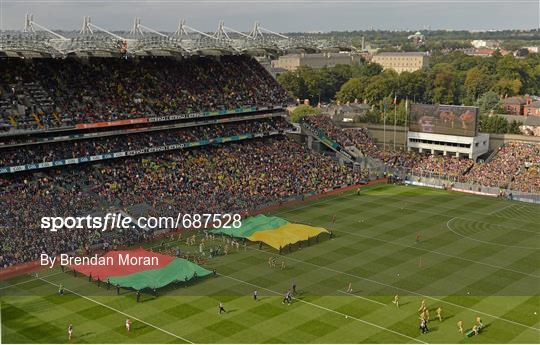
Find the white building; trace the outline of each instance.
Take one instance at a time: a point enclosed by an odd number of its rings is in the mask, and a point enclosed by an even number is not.
[[[481,133],[473,137],[449,135],[418,132],[408,132],[407,136],[408,148],[409,151],[417,151],[421,153],[427,152],[436,155],[452,155],[458,157],[465,157],[475,160],[489,150],[489,134]]]
[[[499,46],[499,42],[494,40],[473,40],[472,42],[471,40],[471,45],[476,48],[488,48],[492,49],[500,47]]]
[[[427,53],[417,52],[385,52],[374,55],[371,61],[379,64],[385,69],[392,69],[399,73],[406,71],[409,72],[413,72],[429,66],[429,57]]]

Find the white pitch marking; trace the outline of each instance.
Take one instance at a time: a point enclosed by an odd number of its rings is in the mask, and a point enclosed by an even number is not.
[[[496,213],[504,210],[510,207],[515,206],[514,204],[510,204],[510,205],[505,206],[501,208],[495,210],[487,214],[492,215]]]
[[[384,330],[420,343],[429,344],[425,342],[420,340],[401,333],[387,328],[370,322],[329,308],[307,301],[292,297],[298,301],[312,306],[321,309],[350,318],[365,324]],[[230,276],[218,273],[218,275],[255,287],[271,292],[278,295],[282,295],[280,293],[275,291],[237,278]]]
[[[0,290],[5,289],[7,289],[16,286],[28,283],[33,281],[40,280],[40,279],[38,276],[37,278],[31,279],[17,283],[5,286],[0,287]],[[44,278],[45,278],[58,275],[64,272],[55,272],[57,273],[50,274],[43,277]]]
[[[505,244],[498,243],[476,239],[472,237],[466,236],[459,233],[450,227],[451,222],[460,217],[454,217],[447,221],[446,226],[451,232],[458,236],[468,239],[472,241],[493,245],[511,248],[527,249],[532,250],[540,250],[540,248],[531,247],[527,246],[505,245]]]
[[[371,282],[376,284],[395,289],[406,292],[406,293],[437,301],[446,304],[471,311],[480,314],[484,315],[503,321],[517,325],[537,331],[540,331],[540,328],[530,326],[494,315],[474,309],[463,306],[458,304],[422,294],[420,293],[377,281],[372,279],[363,277],[353,274],[333,269],[329,267],[315,264],[279,254],[273,253],[273,255],[284,257],[292,261],[294,261],[321,268],[326,270]],[[255,248],[251,248],[251,249],[265,253],[267,253],[266,251]]]
[[[388,305],[385,304],[378,301],[374,300],[358,295],[344,291],[340,290],[337,290],[341,293],[345,294],[361,299],[374,303],[387,307]]]
[[[536,278],[540,278],[540,276],[524,272],[501,266],[491,264],[469,259],[463,257],[451,255],[443,252],[435,251],[414,246],[407,245],[396,242],[384,240],[379,238],[365,235],[353,233],[341,230],[333,230],[336,232],[341,232],[352,236],[365,238],[374,240],[407,248],[410,248],[434,254],[454,258],[460,260],[487,266],[488,267],[504,270],[528,276]]]
[[[64,290],[73,293],[73,294],[97,304],[123,315],[138,321],[176,338],[191,344],[195,344],[194,343],[185,338],[184,338],[173,333],[163,329],[150,323],[133,316],[114,308],[95,300],[71,290],[64,287]],[[59,285],[42,278],[37,278],[51,285],[58,287]]]

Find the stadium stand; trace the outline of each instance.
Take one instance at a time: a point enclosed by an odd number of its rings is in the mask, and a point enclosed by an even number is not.
[[[0,264],[4,267],[17,263],[35,260],[43,252],[53,255],[69,251],[88,250],[95,245],[113,249],[121,245],[131,245],[148,240],[153,235],[140,229],[133,231],[90,231],[79,229],[45,234],[39,227],[41,215],[68,216],[83,215],[113,206],[126,207],[143,204],[151,207],[150,214],[164,216],[198,212],[202,209],[209,213],[238,212],[244,213],[262,206],[279,202],[289,197],[313,193],[321,193],[334,187],[358,183],[362,176],[348,167],[340,166],[330,157],[314,153],[296,142],[283,136],[188,150],[173,151],[169,153],[109,161],[101,165],[88,165],[31,173],[0,175],[0,187],[5,191],[0,198],[0,216],[2,220],[0,227],[4,240],[0,255]]]
[[[489,162],[485,163],[476,164],[464,178],[466,182],[489,186],[506,188],[511,184],[513,189],[525,191],[540,192],[540,178],[537,167],[540,163],[540,146],[523,143],[511,142],[500,147],[497,153]],[[532,166],[529,170],[527,166]]]
[[[3,59],[0,69],[0,167],[20,167],[12,170],[0,169],[0,231],[4,240],[0,249],[0,267],[36,260],[42,252],[54,255],[67,252],[89,253],[97,248],[105,250],[135,245],[150,240],[154,234],[149,229],[118,230],[105,232],[82,229],[44,233],[40,226],[42,215],[63,217],[102,213],[112,209],[128,209],[143,205],[149,215],[168,215],[192,212],[245,212],[295,196],[307,193],[319,193],[333,187],[355,183],[362,177],[349,168],[339,166],[332,158],[313,153],[281,134],[291,127],[277,111],[256,112],[262,109],[278,109],[290,101],[288,94],[255,60],[247,56],[221,56],[178,59],[153,57],[132,59],[109,58],[67,59]],[[89,158],[107,154],[108,160],[97,162]],[[134,120],[113,128],[110,121]],[[40,170],[28,171],[26,167],[46,163]],[[180,144],[166,152],[155,149]],[[161,121],[159,126],[153,121],[137,121],[152,118]]]
[[[471,160],[452,156],[432,155],[401,151],[389,149],[385,150],[378,148],[373,139],[369,137],[366,128],[354,129],[343,129],[334,124],[328,116],[322,115],[306,116],[302,120],[321,131],[342,146],[356,146],[366,156],[376,158],[388,165],[394,167],[401,167],[418,174],[428,175],[432,174],[452,178],[456,181],[491,187],[506,188],[510,187],[515,190],[520,191],[536,193],[540,192],[540,175],[538,169],[540,162],[540,147],[536,145],[512,142],[502,146],[492,160],[486,163],[475,163]]]
[[[73,229],[45,234],[39,225],[43,215],[61,217],[102,214],[110,210],[143,211],[149,216],[175,216],[179,213],[247,213],[288,200],[360,183],[366,176],[364,171],[355,170],[351,165],[341,164],[333,156],[314,152],[283,134],[291,126],[278,111],[257,111],[289,102],[288,94],[255,60],[246,56],[224,56],[219,57],[192,57],[180,60],[154,57],[134,59],[92,58],[84,59],[5,59],[0,66],[0,231],[3,240],[0,249],[0,268],[36,260],[42,252],[52,256],[68,252],[89,253],[96,249],[113,250],[146,242],[155,236],[149,229],[103,231]],[[534,188],[538,189],[538,169],[526,167],[525,161],[538,165],[539,148],[514,144],[505,146],[486,167],[493,168],[493,177],[468,160],[380,149],[365,129],[344,130],[336,126],[326,116],[310,116],[303,120],[344,147],[355,146],[366,156],[378,158],[388,165],[403,167],[419,173],[448,174],[477,183],[512,183],[515,188],[529,188],[528,179],[534,179]],[[147,119],[180,114],[196,114],[200,116],[165,121],[160,125],[148,122],[131,123],[112,129],[106,126],[74,127],[80,125],[122,120]],[[217,119],[204,113],[244,108],[249,110],[225,115]],[[161,146],[196,143],[165,150],[156,150]],[[88,157],[122,152],[98,161]],[[50,164],[38,168],[27,165]],[[504,179],[509,173],[514,180]],[[6,167],[18,168],[1,171]]]
[[[209,57],[193,57],[180,60],[151,57],[139,59],[114,59],[92,58],[87,60],[75,59],[4,59],[0,67],[0,130],[8,131],[14,129],[25,130],[73,126],[77,124],[151,117],[225,109],[234,109],[242,106],[284,104],[288,102],[288,95],[277,83],[254,59],[246,56],[224,56],[219,58]]]
[[[94,138],[85,140],[63,141],[25,146],[23,150],[18,146],[0,148],[0,166],[14,166],[33,163],[48,162],[64,159],[68,159],[122,151],[137,150],[165,145],[169,145],[234,136],[248,133],[253,134],[260,134],[274,132],[282,132],[291,127],[281,116],[269,119],[251,120],[235,123],[211,125],[160,131],[151,131],[144,133],[118,135]]]
[[[366,128],[350,129],[343,129],[336,126],[328,116],[322,115],[304,117],[303,120],[322,131],[328,136],[336,141],[343,146],[356,146],[366,156],[376,158],[391,166],[397,166],[418,172],[442,174],[443,173],[455,176],[460,176],[471,166],[473,162],[467,159],[458,159],[454,157],[446,156],[440,156],[436,157],[428,155],[422,155],[415,152],[407,152],[389,149],[385,150],[378,148],[374,141],[369,135]]]

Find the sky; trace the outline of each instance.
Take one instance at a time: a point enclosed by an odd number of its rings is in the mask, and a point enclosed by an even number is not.
[[[25,13],[34,13],[34,21],[50,29],[79,29],[84,15],[90,16],[93,23],[109,30],[129,30],[135,17],[140,17],[142,24],[160,31],[175,31],[180,18],[186,19],[186,24],[202,31],[214,31],[220,19],[224,20],[225,25],[240,31],[249,31],[255,21],[261,22],[262,26],[276,32],[340,31],[370,29],[395,30],[421,30],[429,26],[432,29],[496,30],[501,29],[535,29],[540,27],[540,0],[337,0],[191,0],[0,0],[0,28],[6,30],[23,29]]]

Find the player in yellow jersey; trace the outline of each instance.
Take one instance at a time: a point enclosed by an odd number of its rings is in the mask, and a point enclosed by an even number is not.
[[[424,298],[421,302],[421,305],[418,310],[419,313],[423,312],[423,311],[426,307],[426,302]]]
[[[394,297],[393,301],[391,302],[396,305],[397,308],[399,308],[399,296],[397,293]]]
[[[464,334],[463,323],[462,319],[461,321],[460,319],[457,323],[458,328],[460,333],[463,334]]]

